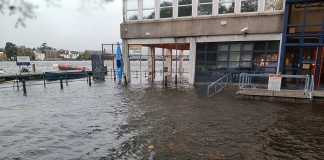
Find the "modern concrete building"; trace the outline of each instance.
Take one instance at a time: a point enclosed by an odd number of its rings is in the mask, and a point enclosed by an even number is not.
[[[172,57],[172,50],[179,50],[180,54],[184,50],[190,50],[190,77],[189,82],[192,84],[203,82],[208,82],[216,80],[219,73],[228,72],[265,72],[274,73],[277,71],[280,43],[282,37],[284,10],[284,0],[123,0],[123,10],[124,20],[121,26],[121,36],[123,40],[124,56],[126,75],[127,79],[130,80],[130,67],[128,59],[128,49],[130,45],[141,45],[150,47],[150,55],[154,55],[156,48],[162,48],[164,55]],[[165,69],[167,73],[173,63]]]

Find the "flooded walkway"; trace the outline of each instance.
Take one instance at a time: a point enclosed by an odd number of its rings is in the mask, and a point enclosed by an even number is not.
[[[50,85],[46,88],[39,86],[29,88],[27,97],[22,96],[22,92],[17,92],[12,89],[2,90],[0,94],[0,159],[8,160],[15,159],[31,160],[40,159],[62,159],[66,160],[83,159],[99,160],[124,159],[139,159],[174,160],[190,160],[205,159],[209,160],[228,159],[232,160],[249,159],[324,159],[324,106],[307,104],[272,103],[259,101],[244,100],[235,98],[233,90],[226,91],[222,94],[212,98],[201,96],[193,89],[186,88],[178,89],[163,89],[159,87],[144,86],[131,86],[127,88],[122,88],[110,82],[98,83],[89,88],[83,81],[69,84],[62,92],[57,85]]]

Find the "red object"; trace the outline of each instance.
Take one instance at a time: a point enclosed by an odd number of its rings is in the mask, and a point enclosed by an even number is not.
[[[58,69],[62,71],[75,70],[84,71],[88,71],[89,69],[87,67],[75,66],[67,64],[59,64],[58,67]]]

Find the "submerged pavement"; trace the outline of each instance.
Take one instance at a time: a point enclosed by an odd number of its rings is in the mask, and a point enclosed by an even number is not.
[[[18,159],[62,159],[66,160],[81,159],[96,159],[100,160],[123,159],[189,160],[206,159],[212,160],[221,159],[256,159],[324,159],[324,106],[308,104],[273,103],[260,101],[244,100],[235,97],[234,91],[228,90],[212,98],[208,98],[197,93],[195,89],[187,88],[174,88],[164,89],[157,86],[131,86],[125,89],[110,82],[96,83],[90,87],[84,82],[70,83],[62,92],[57,84],[52,84],[44,88],[40,86],[35,86],[28,88],[28,96],[24,98],[23,94],[12,89],[0,90],[0,158],[5,160]]]

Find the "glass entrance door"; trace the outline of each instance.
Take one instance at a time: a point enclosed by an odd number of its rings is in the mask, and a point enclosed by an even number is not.
[[[320,49],[321,51],[321,57],[320,66],[321,66],[320,70],[320,74],[318,88],[320,89],[324,89],[324,47]]]
[[[322,48],[318,47],[316,50],[316,57],[314,63],[314,67],[313,72],[315,83],[315,89],[319,89],[324,88],[324,48]]]

